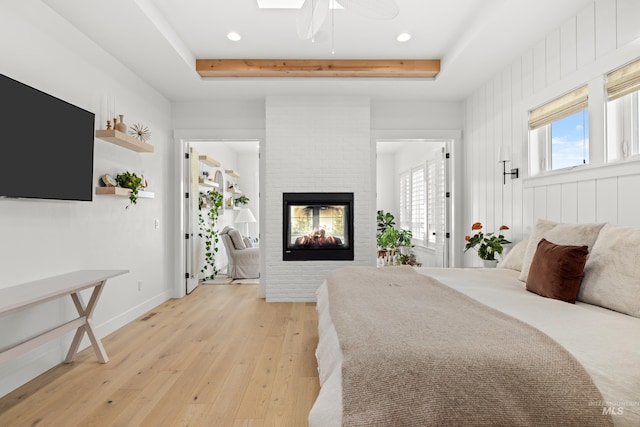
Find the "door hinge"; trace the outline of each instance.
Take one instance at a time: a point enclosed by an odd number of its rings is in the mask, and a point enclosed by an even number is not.
[[[189,153],[187,151],[185,154],[185,160],[188,160],[190,157]]]
[[[187,241],[190,237],[191,236],[187,233],[186,235],[185,233],[185,239],[187,239]]]
[[[446,232],[445,235],[446,238],[450,238],[450,232]]]
[[[445,195],[446,198],[450,198],[450,192],[446,192]]]
[[[189,279],[190,278],[190,274],[189,273],[185,273],[185,279]]]
[[[189,194],[187,191],[185,194],[185,198],[188,199],[189,199]]]
[[[450,157],[450,153],[446,153],[445,156],[446,159],[449,159]]]

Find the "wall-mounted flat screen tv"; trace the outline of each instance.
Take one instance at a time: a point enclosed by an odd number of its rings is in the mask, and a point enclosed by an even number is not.
[[[0,197],[92,201],[93,189],[94,113],[90,112],[10,78],[0,74]]]

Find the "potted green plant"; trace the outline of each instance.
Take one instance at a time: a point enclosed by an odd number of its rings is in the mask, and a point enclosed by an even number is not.
[[[116,182],[118,186],[122,188],[126,188],[130,190],[129,199],[131,204],[137,204],[138,192],[142,182],[142,178],[131,172],[126,171],[116,175]],[[127,208],[130,206],[128,204]]]
[[[390,258],[397,257],[399,263],[403,264],[407,264],[414,260],[415,262],[415,256],[411,249],[412,232],[409,230],[395,228],[395,223],[393,215],[382,211],[378,211],[378,226],[377,233],[378,257],[384,259],[388,262]]]
[[[478,231],[474,234],[465,236],[466,245],[465,246],[465,253],[470,249],[475,249],[486,267],[495,267],[497,263],[496,255],[501,256],[505,245],[510,243],[501,232],[510,228],[505,225],[502,225],[497,233],[493,232],[485,234],[481,231],[483,227],[480,222],[477,222],[472,225],[472,231]]]
[[[247,196],[243,195],[240,196],[234,199],[234,204],[237,206],[242,206],[247,205],[250,200]]]
[[[215,262],[215,256],[218,251],[219,233],[215,227],[223,204],[223,195],[213,188],[205,193],[201,192],[199,196],[198,210],[199,209],[198,219],[200,231],[199,236],[204,239],[205,251],[205,265],[201,268],[201,273],[205,274],[205,279],[214,279],[219,272]]]

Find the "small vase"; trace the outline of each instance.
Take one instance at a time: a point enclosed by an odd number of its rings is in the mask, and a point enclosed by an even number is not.
[[[116,130],[117,130],[122,133],[126,133],[127,127],[123,120],[123,115],[119,115],[119,122],[117,122],[115,126]]]
[[[497,266],[498,261],[496,260],[483,260],[483,264],[485,268],[496,268]]]

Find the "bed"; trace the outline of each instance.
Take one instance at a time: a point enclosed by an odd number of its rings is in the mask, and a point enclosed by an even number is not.
[[[640,254],[640,230],[608,224],[569,225],[539,220],[528,239],[515,246],[499,268],[446,269],[398,267],[348,267],[332,273],[316,293],[319,322],[318,366],[321,390],[308,418],[310,427],[365,425],[594,425],[640,426]],[[531,289],[540,271],[545,271],[544,284],[557,282],[559,278],[549,276],[548,265],[539,263],[544,242],[552,244],[551,264],[562,258],[556,250],[575,251],[586,246],[590,249],[582,264],[574,304]],[[389,333],[389,343],[381,337]]]

